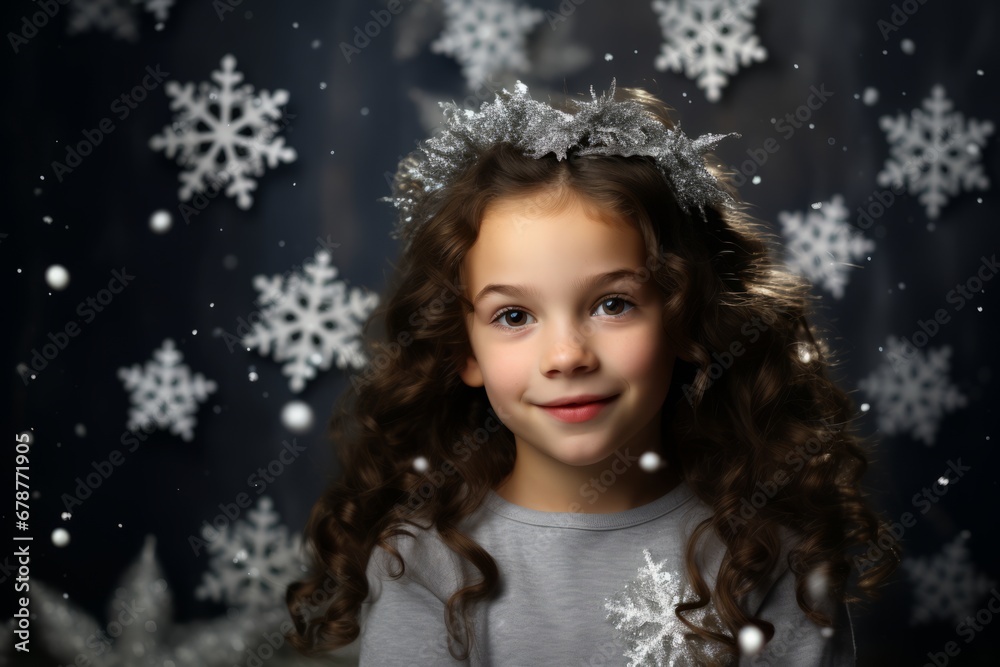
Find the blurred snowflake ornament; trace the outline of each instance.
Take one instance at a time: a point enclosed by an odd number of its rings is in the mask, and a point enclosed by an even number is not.
[[[288,91],[276,90],[273,94],[263,89],[255,95],[253,85],[240,85],[244,75],[236,70],[236,57],[228,54],[222,58],[221,69],[213,72],[212,77],[218,85],[201,82],[196,92],[194,83],[181,84],[169,80],[165,85],[166,93],[173,98],[170,108],[177,111],[173,125],[165,127],[163,133],[152,137],[148,145],[154,150],[163,150],[166,157],[173,158],[186,170],[179,174],[180,185],[179,196],[182,201],[189,201],[195,193],[213,192],[227,184],[225,195],[235,197],[240,208],[249,209],[254,201],[250,193],[258,188],[254,178],[263,175],[265,163],[272,169],[282,162],[291,163],[297,158],[295,150],[284,145],[284,138],[276,135],[286,123],[281,108],[289,99]]]
[[[283,606],[286,585],[303,575],[300,538],[298,534],[289,535],[288,529],[280,524],[271,499],[266,495],[260,497],[256,507],[248,510],[246,520],[240,518],[220,531],[207,524],[202,528],[202,535],[212,556],[209,571],[203,575],[202,582],[195,592],[196,598],[224,602],[240,609],[261,610]]]
[[[950,197],[956,196],[960,190],[987,189],[990,183],[980,163],[981,151],[994,129],[992,122],[969,119],[968,124],[961,113],[952,111],[953,105],[940,84],[932,88],[931,97],[923,100],[923,109],[913,109],[908,119],[904,114],[880,117],[879,123],[890,145],[890,156],[877,176],[878,185],[900,188],[906,185],[910,194],[919,194],[918,201],[925,206],[928,217],[935,220]]]
[[[649,665],[668,666],[700,664],[716,664],[726,658],[726,653],[718,642],[708,645],[689,635],[693,634],[676,615],[674,608],[678,604],[695,598],[681,572],[666,570],[668,560],[655,564],[649,549],[643,549],[646,565],[638,569],[638,576],[613,597],[605,600],[606,618],[613,623],[619,637],[627,648],[624,654],[628,667],[637,667]],[[687,613],[686,617],[697,625],[727,634],[711,601],[707,606]]]
[[[151,13],[157,21],[162,23],[168,19],[170,9],[174,4],[174,0],[132,0],[133,4],[143,5],[144,10]]]
[[[112,34],[116,38],[135,42],[138,38],[138,25],[134,10],[129,0],[71,0],[69,17],[67,21],[67,33],[73,35],[89,31],[94,29]]]
[[[828,290],[837,299],[842,298],[845,285],[848,281],[847,270],[851,261],[860,259],[875,249],[875,243],[858,232],[848,223],[849,213],[842,196],[834,195],[830,200],[806,212],[779,212],[778,217],[787,240],[786,247],[788,256],[786,262],[790,269]]]
[[[734,75],[739,67],[766,60],[767,53],[754,33],[753,23],[758,0],[653,0],[652,7],[658,14],[664,42],[654,64],[658,70],[682,72],[690,79],[696,79],[698,87],[705,90],[708,101],[715,102],[721,98],[721,89],[729,83],[727,75]]]
[[[290,389],[298,393],[305,387],[306,381],[315,377],[317,368],[327,370],[335,360],[338,368],[362,368],[367,361],[358,338],[364,321],[379,302],[378,295],[355,288],[348,289],[343,281],[337,280],[337,268],[331,265],[331,255],[324,250],[317,250],[314,261],[307,261],[301,273],[297,272],[286,278],[279,275],[268,278],[260,274],[254,278],[254,286],[261,293],[258,300],[262,308],[262,319],[242,341],[249,348],[258,348],[262,355],[272,355],[276,361],[287,361],[282,372],[290,378]]]
[[[189,367],[181,363],[182,355],[174,346],[174,342],[169,338],[164,340],[162,346],[153,353],[155,360],[147,361],[144,368],[137,364],[129,368],[123,367],[118,369],[118,375],[131,395],[132,406],[129,415],[128,428],[133,431],[155,425],[162,429],[169,426],[172,433],[179,435],[186,441],[192,440],[198,403],[206,400],[208,395],[216,390],[216,382],[206,379],[200,373],[192,375]]]
[[[858,387],[871,398],[878,414],[877,421],[879,429],[890,435],[908,432],[915,438],[923,440],[927,446],[933,445],[939,422],[945,413],[966,405],[966,399],[949,380],[951,347],[947,346],[923,351],[914,348],[907,340],[889,336],[885,348],[886,358],[873,373],[859,382]]]
[[[911,626],[936,620],[943,620],[957,625],[968,615],[975,614],[977,601],[997,583],[977,571],[971,560],[966,544],[968,533],[964,531],[932,557],[904,558],[902,564],[913,584],[915,599],[910,622]]]
[[[501,72],[528,72],[529,62],[525,53],[526,34],[545,18],[541,10],[522,6],[513,0],[444,0],[445,28],[440,37],[431,44],[431,52],[454,56],[462,66],[463,73],[470,89],[480,86],[490,74]]]
[[[288,614],[279,610],[265,613],[243,613],[211,620],[200,619],[186,625],[174,625],[172,595],[155,554],[155,537],[148,535],[139,558],[122,574],[108,609],[109,624],[101,624],[43,582],[32,581],[33,619],[42,638],[41,646],[47,654],[65,664],[78,664],[82,655],[92,667],[146,667],[150,665],[199,665],[207,667],[227,667],[244,659],[247,648],[258,643],[262,633],[276,630]]]

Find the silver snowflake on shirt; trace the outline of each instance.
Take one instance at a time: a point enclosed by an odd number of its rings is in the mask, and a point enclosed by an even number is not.
[[[171,432],[189,442],[193,437],[193,429],[196,424],[194,416],[198,408],[198,403],[206,400],[208,395],[216,390],[216,383],[199,374],[192,374],[188,366],[181,363],[182,355],[174,346],[174,342],[168,338],[163,341],[162,346],[153,353],[154,359],[146,362],[145,368],[137,364],[129,368],[123,367],[118,369],[118,375],[131,395],[132,406],[129,413],[128,428],[134,431],[144,427],[155,425],[162,429],[169,426]]]
[[[255,95],[253,85],[241,85],[243,74],[236,71],[236,58],[228,54],[222,58],[221,69],[211,73],[217,85],[201,82],[196,91],[194,83],[181,84],[169,80],[165,85],[166,93],[173,98],[170,108],[177,111],[173,125],[165,127],[162,134],[151,137],[149,144],[153,150],[163,150],[166,157],[173,158],[186,170],[180,173],[179,197],[183,201],[190,200],[195,193],[214,192],[226,184],[226,196],[236,197],[239,208],[249,209],[254,201],[250,193],[258,187],[253,177],[262,176],[265,166],[272,169],[282,162],[289,163],[297,159],[295,150],[284,145],[284,138],[276,135],[285,123],[275,122],[283,118],[281,107],[289,100],[288,91],[278,89],[272,94],[264,89]]]
[[[668,560],[655,564],[649,549],[643,549],[646,565],[639,568],[637,577],[611,598],[606,599],[607,618],[613,623],[619,638],[627,648],[623,655],[627,660],[628,667],[693,665],[725,660],[728,652],[717,641],[707,645],[701,640],[684,636],[692,633],[683,622],[676,617],[674,606],[695,598],[681,572],[667,570]],[[696,625],[725,633],[718,615],[711,602],[705,607],[686,613],[685,617]]]
[[[786,262],[789,268],[829,291],[837,299],[842,298],[847,279],[847,271],[851,261],[859,260],[875,248],[875,243],[858,232],[848,223],[849,213],[842,196],[834,195],[829,202],[822,202],[804,214],[800,212],[791,213],[782,211],[778,215],[785,236],[788,241],[786,245],[788,256]]]
[[[987,189],[990,183],[980,163],[981,152],[994,128],[991,122],[971,119],[966,123],[962,113],[952,111],[952,104],[941,85],[935,85],[930,96],[923,101],[923,109],[913,109],[908,119],[904,114],[880,117],[879,123],[890,144],[890,155],[883,170],[877,175],[877,182],[883,186],[892,185],[897,188],[907,185],[910,195],[919,193],[918,201],[925,206],[928,218],[935,219],[950,197],[956,196],[960,190]]]
[[[272,355],[276,361],[287,361],[283,368],[284,374],[290,378],[290,387],[293,392],[301,392],[307,381],[315,376],[317,368],[327,370],[335,360],[338,368],[362,368],[367,361],[358,338],[365,320],[379,302],[378,295],[356,288],[348,289],[343,281],[337,280],[337,268],[331,265],[331,255],[324,250],[318,250],[314,261],[306,263],[302,270],[287,277],[276,275],[271,278],[261,275],[254,277],[254,286],[261,292],[258,302],[262,304],[262,320],[242,341],[250,348],[258,348],[262,355]]]
[[[494,72],[527,72],[529,65],[525,52],[526,34],[545,18],[541,10],[521,6],[512,0],[444,0],[445,30],[438,39],[431,44],[431,52],[454,56],[460,63],[469,88],[475,88]]]
[[[928,446],[933,444],[940,419],[946,413],[966,405],[966,399],[949,380],[951,347],[945,346],[924,350],[917,349],[908,341],[889,336],[885,348],[886,358],[872,374],[857,384],[875,403],[878,427],[887,434],[892,435],[908,431],[915,438],[923,440]]]
[[[697,80],[697,85],[706,91],[708,101],[717,102],[721,96],[721,89],[728,84],[727,74],[734,75],[740,65],[745,66],[766,60],[767,52],[753,32],[753,24],[758,0],[653,0],[652,7],[658,14],[664,42],[654,64],[657,69],[683,72],[688,78]]]
[[[69,6],[70,11],[67,23],[67,33],[71,35],[89,31],[95,29],[113,34],[116,38],[134,42],[138,37],[138,26],[134,10],[129,0],[73,0]]]
[[[970,534],[964,531],[932,557],[904,558],[901,564],[906,571],[914,587],[915,603],[913,607],[910,624],[927,623],[934,620],[943,620],[955,624],[959,623],[968,615],[974,615],[976,602],[997,583],[976,570],[965,543]]]
[[[204,573],[201,585],[195,591],[195,597],[229,604],[242,609],[262,610],[282,605],[286,587],[293,580],[301,577],[303,573],[300,536],[296,533],[290,534],[286,526],[280,524],[271,499],[265,495],[260,498],[256,507],[247,510],[247,520],[240,519],[220,531],[206,524],[202,529],[202,536],[207,542],[207,549],[212,555],[209,572]]]

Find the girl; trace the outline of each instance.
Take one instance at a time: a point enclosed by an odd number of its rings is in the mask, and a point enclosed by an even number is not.
[[[404,250],[388,296],[364,328],[371,365],[342,398],[331,424],[343,472],[316,504],[304,533],[313,551],[311,576],[289,587],[287,599],[297,629],[287,637],[298,649],[313,655],[358,641],[361,665],[853,665],[856,652],[846,603],[858,601],[849,586],[870,597],[899,562],[898,544],[863,499],[860,484],[869,457],[852,428],[854,405],[829,377],[830,354],[807,321],[808,286],[770,260],[768,232],[742,212],[730,183],[706,166],[705,156],[724,136],[689,139],[670,120],[667,106],[641,90],[611,91],[568,112],[532,99],[521,82],[475,114],[445,103],[445,130],[402,161],[393,186]],[[850,551],[872,540],[888,546],[881,561],[851,560]],[[322,610],[309,603],[325,585],[334,591]]]

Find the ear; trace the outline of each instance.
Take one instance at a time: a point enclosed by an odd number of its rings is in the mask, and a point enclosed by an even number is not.
[[[465,384],[471,387],[477,387],[484,386],[483,374],[479,365],[474,356],[471,355],[466,358],[465,364],[459,373],[461,378]]]

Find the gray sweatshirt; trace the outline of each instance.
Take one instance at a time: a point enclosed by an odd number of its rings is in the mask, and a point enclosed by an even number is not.
[[[395,580],[389,575],[399,571],[395,561],[382,548],[375,548],[367,566],[370,594],[361,609],[360,667],[445,665],[498,666],[697,665],[718,654],[717,641],[706,646],[684,638],[686,627],[675,616],[672,605],[692,598],[684,572],[684,548],[691,529],[712,513],[683,482],[658,500],[626,511],[602,514],[545,512],[514,505],[492,491],[481,506],[460,526],[497,561],[501,580],[501,595],[487,603],[474,606],[469,614],[474,631],[473,649],[466,661],[455,661],[449,654],[444,613],[447,600],[460,587],[481,577],[473,566],[448,548],[433,529],[408,528],[416,537],[400,536],[392,541],[406,563],[404,576]],[[847,605],[838,605],[834,633],[828,638],[803,613],[795,600],[795,577],[786,565],[787,539],[779,567],[764,588],[750,594],[744,608],[775,625],[775,635],[756,658],[740,657],[738,667],[781,665],[800,667],[855,665],[855,643]],[[712,590],[724,548],[713,533],[699,559],[702,575]],[[704,628],[716,618],[712,604],[685,617]]]

